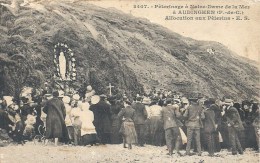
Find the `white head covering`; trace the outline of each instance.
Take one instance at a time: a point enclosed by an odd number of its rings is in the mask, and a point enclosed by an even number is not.
[[[68,96],[64,96],[62,100],[65,104],[69,104],[70,100],[70,97]]]
[[[12,109],[17,110],[19,109],[19,106],[18,105],[14,105],[14,108]]]
[[[96,104],[100,101],[100,97],[97,95],[95,95],[91,97],[91,104]]]
[[[90,85],[87,86],[87,91],[92,91],[92,86]]]
[[[23,87],[21,93],[21,97],[25,97],[29,96],[32,92],[32,89],[34,88],[28,87]]]
[[[7,107],[8,106],[10,105],[13,104],[13,100],[12,102],[13,97],[11,96],[3,96],[3,99],[6,100]]]
[[[79,107],[83,110],[88,110],[90,106],[91,105],[87,102],[84,102],[80,104]]]
[[[59,97],[64,97],[64,91],[62,90],[57,91],[59,92]]]
[[[80,98],[81,97],[77,94],[75,94],[71,97],[75,100],[78,101]]]
[[[78,101],[78,106],[80,107],[82,105],[82,101]]]

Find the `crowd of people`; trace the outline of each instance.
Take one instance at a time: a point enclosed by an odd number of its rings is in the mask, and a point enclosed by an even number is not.
[[[91,86],[88,86],[83,96],[76,93],[72,94],[65,93],[62,91],[32,91],[21,97],[21,101],[17,102],[10,96],[3,96],[0,101],[0,138],[5,139],[9,138],[18,143],[23,144],[27,141],[32,141],[36,135],[44,133],[45,141],[45,145],[48,145],[52,139],[56,146],[60,143],[76,145],[121,144],[122,142],[124,148],[132,149],[134,144],[143,148],[147,144],[157,146],[167,145],[168,155],[191,155],[196,153],[200,156],[203,151],[208,151],[209,156],[214,156],[222,149],[228,149],[232,155],[243,154],[244,148],[252,148],[259,153],[259,140],[260,128],[259,105],[257,102],[245,100],[241,103],[235,102],[229,97],[218,99],[201,97],[191,98],[180,96],[170,92],[164,93],[155,91],[144,95],[136,95],[133,100],[129,100],[126,95],[118,96],[96,95]],[[179,152],[184,149],[185,153]]]

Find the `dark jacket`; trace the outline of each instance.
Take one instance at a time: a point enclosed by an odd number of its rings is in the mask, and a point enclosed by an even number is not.
[[[215,122],[215,114],[213,110],[214,109],[209,108],[208,110],[207,108],[204,112],[205,116],[204,123],[204,132],[208,133],[212,133],[212,132],[216,131]]]
[[[252,124],[254,127],[259,128],[260,128],[260,118],[259,111],[258,111],[254,114],[256,114],[256,116]]]
[[[166,105],[168,106],[163,107],[162,112],[162,116],[164,124],[164,128],[165,130],[169,128],[178,127],[182,126],[180,125],[180,121],[177,119],[181,117],[181,115],[179,111],[172,106],[174,105]]]
[[[129,122],[133,121],[134,116],[135,112],[135,111],[131,106],[127,106],[127,107],[122,109],[119,113],[118,116],[120,120],[124,117],[126,119],[123,121],[128,121]]]
[[[209,109],[213,110],[215,115],[215,124],[219,126],[220,126],[222,122],[222,118],[221,111],[222,111],[218,105],[214,104],[212,104]]]
[[[94,115],[94,119],[93,123],[95,126],[97,130],[102,130],[102,132],[106,133],[110,133],[111,131],[111,116],[110,105],[104,101],[101,101],[98,103],[90,106],[90,110],[92,111]]]
[[[120,126],[120,119],[118,117],[118,113],[119,113],[121,109],[117,104],[113,104],[110,106],[111,118],[111,125],[112,127],[116,127]]]
[[[144,105],[142,103],[138,102],[134,104],[133,103],[132,107],[135,111],[134,118],[134,123],[137,124],[145,124],[145,120],[147,119],[147,112]]]
[[[230,125],[238,130],[244,130],[244,128],[238,112],[237,109],[231,106],[229,106],[226,110],[225,116],[227,121],[227,124]]]
[[[185,124],[186,126],[187,127],[195,129],[196,128],[203,128],[202,119],[206,118],[205,117],[204,112],[202,107],[196,104],[192,104],[189,106],[188,107],[183,116],[186,118]]]
[[[43,112],[47,114],[46,121],[46,138],[64,138],[64,140],[65,142],[68,137],[68,135],[64,119],[66,115],[64,103],[60,100],[57,98],[52,98],[46,102],[44,109],[43,107]]]
[[[9,119],[8,114],[7,112],[1,109],[0,110],[0,129],[4,129],[8,131],[10,130],[9,124],[10,125],[14,125],[14,122]]]

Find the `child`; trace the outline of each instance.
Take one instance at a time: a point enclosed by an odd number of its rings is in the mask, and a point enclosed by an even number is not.
[[[72,116],[71,114],[72,108],[69,104],[71,100],[69,96],[64,96],[62,100],[63,100],[65,106],[66,112],[65,123],[67,128],[70,141],[70,143],[72,142],[74,135],[74,129],[72,123]]]
[[[82,121],[80,120],[80,116],[82,111],[81,110],[78,106],[78,103],[82,102],[77,100],[79,100],[79,98],[74,98],[75,102],[75,103],[72,109],[71,114],[73,120],[72,120],[73,122],[72,123],[74,130],[74,145],[79,145],[80,143],[81,137],[81,133]]]

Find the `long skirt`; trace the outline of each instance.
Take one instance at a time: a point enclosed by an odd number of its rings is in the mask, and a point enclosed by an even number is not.
[[[111,137],[110,135],[111,139],[111,143],[114,144],[118,144],[122,143],[122,139],[119,132],[121,126],[121,122],[119,118],[118,117],[114,117],[112,120],[111,131]]]
[[[163,136],[164,131],[163,127],[163,123],[160,118],[161,117],[151,117],[150,121],[150,125],[151,139],[152,145],[161,146],[164,144],[162,143],[164,138],[164,134]]]
[[[134,124],[134,122],[126,122],[126,121],[122,123],[120,130],[120,132],[123,136],[125,140],[125,143],[129,144],[133,144],[137,143],[137,136]]]
[[[95,134],[86,134],[81,137],[82,145],[93,145],[97,143],[97,135]]]

